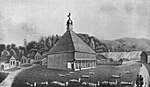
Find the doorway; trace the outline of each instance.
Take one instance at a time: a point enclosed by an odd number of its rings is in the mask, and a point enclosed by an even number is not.
[[[19,66],[19,62],[17,60],[16,65],[17,66]]]
[[[1,70],[4,71],[4,65],[1,65]]]

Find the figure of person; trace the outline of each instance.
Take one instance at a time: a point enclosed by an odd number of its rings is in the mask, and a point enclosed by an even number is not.
[[[139,79],[140,77],[140,87],[144,86],[142,85],[144,84],[142,75],[140,75]]]
[[[100,82],[98,80],[97,85],[100,86]]]
[[[136,86],[139,87],[140,85],[139,81],[140,79],[139,75],[137,75],[136,82]]]
[[[65,86],[68,86],[69,83],[67,82],[66,81]]]

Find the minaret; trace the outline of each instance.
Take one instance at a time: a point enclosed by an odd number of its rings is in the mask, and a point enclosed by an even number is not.
[[[73,29],[73,23],[70,17],[71,15],[71,14],[70,12],[68,16],[69,18],[66,25],[67,25],[67,30],[69,30]]]

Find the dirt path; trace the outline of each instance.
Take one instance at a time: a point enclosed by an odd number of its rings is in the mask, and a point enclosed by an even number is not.
[[[142,68],[141,66],[140,69],[139,75],[142,75],[143,79],[144,82],[143,87],[150,87],[148,85],[150,81],[150,77],[149,72],[147,67],[146,69],[146,66],[144,64],[140,63],[138,64],[142,64]],[[137,62],[127,62],[122,65],[120,66],[119,67],[131,65],[129,64],[139,63]],[[133,86],[136,87],[136,85]]]
[[[10,73],[6,78],[5,80],[4,80],[0,83],[0,87],[11,87],[12,84],[16,75],[20,72],[26,69],[32,68],[34,66],[29,66],[31,67],[24,67],[18,70],[11,72]]]
[[[148,87],[149,81],[150,78],[149,73],[147,69],[143,63],[139,74],[143,76],[144,80],[143,78],[144,83],[143,87]]]

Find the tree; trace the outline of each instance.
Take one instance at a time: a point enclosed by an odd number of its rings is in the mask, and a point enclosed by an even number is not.
[[[11,47],[12,46],[8,44],[6,48],[6,50],[10,52]]]
[[[11,45],[11,49],[15,49],[16,48],[16,44],[12,43]]]
[[[19,48],[17,47],[15,47],[14,50],[17,56],[18,54],[19,56]]]
[[[21,46],[19,46],[20,51],[21,50],[24,50],[25,52],[25,47]]]
[[[43,53],[45,51],[44,47],[45,49],[45,42],[44,37],[41,37],[41,38],[37,44],[37,49],[39,53]]]
[[[1,56],[1,52],[6,49],[6,48],[5,44],[0,44],[0,54]]]
[[[55,44],[59,39],[59,37],[57,33],[56,36],[55,35],[53,43]]]
[[[111,61],[109,62],[113,62],[114,61],[113,58],[108,59]]]
[[[5,50],[6,47],[5,44],[0,44],[0,48],[1,50]]]
[[[32,41],[28,43],[26,47],[26,48],[28,52],[32,49],[37,49],[37,42],[36,41]]]
[[[50,49],[53,45],[51,38],[51,36],[49,36],[48,38],[47,36],[45,43],[48,48],[49,51]]]

